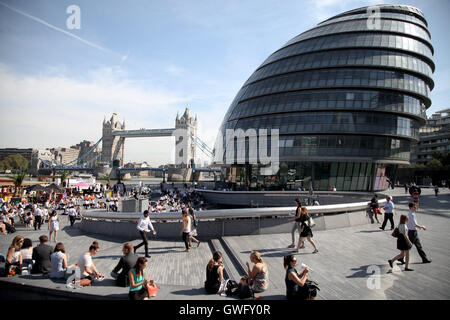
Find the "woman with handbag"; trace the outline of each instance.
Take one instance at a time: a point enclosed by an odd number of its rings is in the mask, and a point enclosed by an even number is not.
[[[24,237],[20,236],[16,236],[13,240],[8,250],[5,266],[5,276],[7,276],[17,274],[21,274],[22,264],[22,255],[20,250],[22,246],[24,241]]]
[[[311,218],[306,207],[301,207],[301,213],[300,217],[301,229],[300,236],[297,248],[293,251],[295,252],[299,252],[299,249],[304,248],[304,239],[306,238],[313,246],[315,250],[312,253],[314,254],[319,252],[315,243],[312,239],[313,235],[311,227]]]
[[[311,291],[308,285],[309,268],[306,266],[304,270],[299,274],[295,268],[298,264],[297,258],[293,255],[288,255],[284,257],[283,265],[286,270],[285,278],[286,292],[286,296],[288,300],[314,300],[317,293],[316,289]]]
[[[139,257],[136,262],[135,266],[130,269],[128,277],[129,277],[130,283],[129,296],[128,294],[130,300],[147,300],[149,299],[147,287],[150,283],[146,276],[147,259],[144,257]]]
[[[408,220],[408,216],[404,215],[401,215],[399,225],[393,233],[393,236],[397,236],[397,247],[401,252],[397,256],[390,260],[387,261],[392,269],[394,260],[401,259],[405,257],[405,271],[413,271],[413,269],[408,268],[409,264],[409,251],[412,246],[412,244],[408,236],[408,229],[406,224]]]

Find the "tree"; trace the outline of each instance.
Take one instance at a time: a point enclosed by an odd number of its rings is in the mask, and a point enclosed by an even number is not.
[[[14,180],[14,184],[16,188],[16,194],[18,193],[20,196],[22,193],[22,184],[27,174],[25,170],[21,170],[14,175],[8,177]]]
[[[63,187],[66,187],[66,181],[69,177],[70,176],[70,172],[68,171],[61,171],[60,173],[61,183]]]
[[[0,162],[0,169],[3,170],[18,170],[19,172],[24,171],[28,168],[29,163],[27,159],[21,155],[19,154],[13,154],[15,155],[10,155],[6,157],[1,161]]]
[[[441,168],[443,166],[440,160],[436,159],[431,159],[433,160],[428,161],[426,165],[427,167],[432,168]]]

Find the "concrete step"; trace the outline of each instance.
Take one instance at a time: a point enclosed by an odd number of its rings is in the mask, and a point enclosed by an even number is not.
[[[230,248],[226,246],[222,239],[212,239],[211,241],[212,251],[220,251],[222,254],[223,262],[225,267],[224,270],[224,274],[225,278],[234,280],[238,283],[240,279],[245,273],[240,266],[239,262],[236,260],[236,256],[232,254]]]

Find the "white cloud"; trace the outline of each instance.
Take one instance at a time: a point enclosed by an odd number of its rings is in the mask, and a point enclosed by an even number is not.
[[[126,119],[127,129],[174,127],[174,122],[176,111],[186,104],[186,98],[172,92],[156,87],[139,85],[129,80],[123,70],[115,68],[105,68],[94,71],[86,76],[85,80],[73,79],[62,75],[54,70],[53,75],[43,76],[18,75],[4,65],[0,63],[0,111],[2,115],[2,121],[0,127],[1,140],[0,147],[40,148],[55,147],[67,147],[83,140],[97,141],[101,137],[103,117],[111,117],[112,112],[117,111],[120,120]],[[145,143],[129,143],[132,148],[127,148],[127,157],[129,161],[147,160],[147,156],[151,157],[151,153],[145,149]],[[167,142],[155,141],[151,144],[164,146]],[[156,150],[160,151],[159,146]]]

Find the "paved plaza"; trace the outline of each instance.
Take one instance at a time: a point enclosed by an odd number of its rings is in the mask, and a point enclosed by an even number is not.
[[[410,267],[414,272],[404,272],[401,266],[389,267],[387,261],[398,253],[395,239],[390,235],[389,224],[385,232],[379,229],[378,223],[346,228],[314,232],[314,238],[319,250],[319,254],[312,254],[313,249],[309,243],[297,255],[298,260],[310,266],[310,278],[319,283],[320,291],[317,299],[330,300],[364,300],[368,299],[393,300],[428,299],[450,299],[450,251],[448,245],[450,241],[450,191],[442,189],[437,198],[432,190],[423,188],[420,200],[420,209],[417,214],[418,223],[427,226],[427,231],[418,230],[424,250],[433,263],[423,265],[415,247],[411,249]],[[212,255],[212,251],[219,249],[224,253],[224,262],[227,275],[236,280],[242,275],[252,250],[259,250],[269,269],[270,289],[262,294],[264,300],[284,299],[285,293],[283,257],[291,251],[287,247],[291,241],[291,234],[281,234],[229,237],[202,242],[199,248],[194,248],[188,253],[184,252],[184,242],[159,240],[157,236],[150,236],[150,258],[148,264],[148,273],[161,287],[157,300],[233,300],[237,298],[205,294],[203,287],[205,279],[205,267]],[[109,274],[120,258],[123,241],[101,235],[87,234],[76,228],[70,227],[67,216],[62,216],[62,229],[58,240],[64,243],[70,264],[76,263],[80,255],[88,249],[90,244],[96,240],[100,245],[100,252],[93,258],[97,269],[106,276],[105,280],[90,287],[71,289],[66,288],[64,282],[57,282],[38,275],[26,275],[0,279],[2,298],[20,299],[20,294],[11,284],[20,284],[27,288],[28,300],[34,291],[33,299],[52,299],[73,297],[77,299],[127,299],[128,288],[116,287]],[[0,253],[5,255],[14,236],[19,235],[30,238],[34,246],[38,244],[38,237],[49,232],[44,224],[41,231],[19,227],[17,233],[0,236]],[[410,196],[405,194],[403,187],[385,192],[393,195],[397,211],[394,220],[397,225],[401,213],[406,213]],[[57,294],[47,295],[48,289]],[[137,252],[143,255],[143,246]],[[140,240],[132,240],[136,245]],[[10,289],[12,294],[5,295]],[[201,223],[198,230],[201,234]]]

